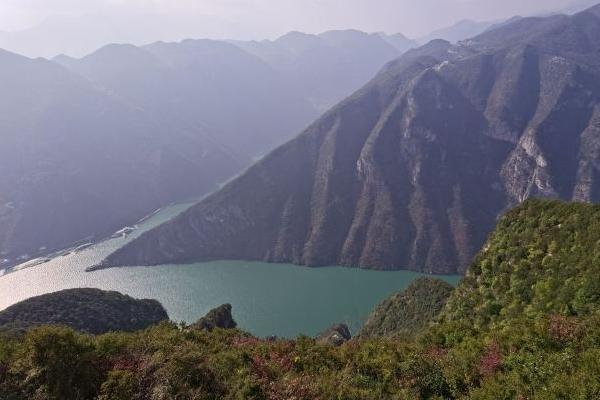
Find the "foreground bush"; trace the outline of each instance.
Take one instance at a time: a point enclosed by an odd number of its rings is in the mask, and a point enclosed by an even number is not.
[[[62,327],[40,327],[29,331],[24,338],[5,337],[0,340],[0,399],[99,399],[103,400],[136,399],[408,399],[472,398],[477,399],[598,399],[600,394],[600,316],[595,314],[587,318],[551,316],[539,319],[536,324],[517,324],[493,335],[471,336],[454,345],[443,345],[445,338],[452,330],[458,335],[469,335],[459,327],[435,329],[416,343],[385,339],[350,342],[339,347],[321,345],[309,337],[290,340],[260,340],[237,330],[196,331],[167,323],[136,333],[115,333],[98,336],[83,335]]]

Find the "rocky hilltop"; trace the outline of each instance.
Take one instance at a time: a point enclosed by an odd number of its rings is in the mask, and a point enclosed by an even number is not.
[[[168,319],[167,313],[161,304],[155,300],[138,300],[114,291],[104,291],[97,289],[79,288],[81,289],[70,289],[31,298],[16,304],[0,312],[0,330],[24,330],[37,326],[50,324],[67,326],[73,329],[88,333],[97,334],[115,331],[134,331],[146,328]]]
[[[190,326],[194,329],[211,331],[216,328],[227,329],[234,329],[238,326],[232,315],[232,308],[231,304],[225,304],[210,310],[206,315]]]
[[[478,248],[483,244],[501,212],[533,196],[592,202],[600,200],[599,172],[600,160],[600,5],[572,16],[559,15],[543,18],[521,18],[456,45],[438,40],[411,51],[391,63],[366,86],[321,117],[295,139],[272,152],[236,180],[174,220],[147,233],[107,258],[103,266],[148,265],[224,259],[264,260],[317,266],[335,264],[381,269],[405,268],[436,273],[464,272]]]

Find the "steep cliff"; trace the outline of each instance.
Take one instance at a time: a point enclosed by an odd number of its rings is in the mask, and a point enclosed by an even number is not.
[[[321,117],[301,135],[272,152],[235,181],[172,221],[149,232],[107,258],[103,266],[144,265],[193,262],[214,259],[241,259],[299,263],[311,266],[338,264],[379,269],[405,268],[436,273],[463,272],[478,248],[483,244],[501,212],[533,196],[595,202],[600,200],[599,171],[600,163],[600,6],[575,15],[518,19],[455,46],[440,40],[409,52],[389,65],[370,83]]]

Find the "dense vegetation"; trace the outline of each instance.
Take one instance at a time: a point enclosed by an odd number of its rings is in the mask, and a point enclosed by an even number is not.
[[[378,305],[368,318],[358,335],[361,338],[388,337],[409,338],[421,332],[441,311],[453,290],[453,286],[439,279],[424,277],[416,280],[402,293],[395,294]]]
[[[23,330],[36,326],[47,324],[64,325],[80,331],[95,334],[104,333],[112,331],[133,331],[143,329],[168,319],[167,312],[157,300],[140,300],[112,291],[105,291],[89,288],[80,289],[70,289],[31,298],[16,304],[0,312],[0,329],[9,330]]]
[[[552,202],[537,200],[531,200],[509,212],[499,220],[498,227],[467,273],[444,314],[445,319],[459,321],[483,329],[500,328],[524,317],[533,319],[537,316],[558,313],[568,316],[586,316],[600,310],[600,207],[585,204]]]
[[[41,327],[28,331],[24,338],[4,337],[0,340],[0,398],[13,400],[30,399],[166,400],[171,399],[357,399],[596,399],[600,398],[600,325],[598,278],[600,239],[600,206],[540,201],[527,202],[504,217],[433,326],[414,340],[390,338],[354,339],[337,348],[306,337],[289,340],[261,340],[235,329],[196,330],[166,322],[137,333],[112,333],[99,336],[90,336],[59,327]]]

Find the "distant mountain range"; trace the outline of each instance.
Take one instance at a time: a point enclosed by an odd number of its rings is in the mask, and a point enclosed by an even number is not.
[[[216,188],[216,184],[232,176],[250,162],[249,155],[235,155],[226,146],[213,140],[208,131],[197,129],[192,131],[182,124],[176,124],[98,87],[76,74],[52,62],[42,59],[33,60],[0,50],[0,83],[3,89],[0,99],[0,133],[2,140],[0,151],[0,257],[12,260],[66,247],[74,242],[110,234],[124,225],[132,223],[159,207],[174,201],[198,196]]]
[[[384,63],[396,58],[409,49],[417,46],[416,42],[408,39],[401,34],[389,35],[382,33],[369,34],[354,30],[331,31],[316,35],[307,34],[299,32],[291,32],[274,41],[246,42],[235,40],[234,44],[265,61],[283,76],[289,83],[295,83],[296,90],[302,93],[319,111],[325,111],[342,99],[350,95],[377,73]]]
[[[433,40],[442,39],[454,43],[458,42],[462,40],[476,36],[484,32],[494,24],[494,22],[465,20],[462,20],[451,26],[434,31],[427,35],[416,40],[419,44],[423,45]]]
[[[103,266],[148,265],[224,259],[266,260],[315,266],[336,264],[381,269],[407,268],[434,273],[463,272],[477,249],[483,244],[501,211],[530,197],[548,197],[590,202],[600,201],[600,5],[572,16],[558,15],[542,18],[520,18],[455,45],[439,39],[408,53],[387,65],[369,84],[325,114],[297,138],[278,148],[228,185],[172,221],[150,231],[107,258]]]
[[[190,38],[207,38],[216,39],[231,38],[260,37],[262,29],[260,26],[247,26],[243,23],[234,23],[214,15],[199,15],[193,12],[189,16],[160,13],[138,13],[126,12],[115,14],[101,12],[76,16],[53,16],[30,28],[12,32],[0,32],[0,48],[30,57],[39,57],[52,58],[60,54],[66,54],[73,57],[81,58],[108,44],[132,44],[140,46],[158,41],[175,42]],[[421,45],[435,39],[442,39],[454,42],[478,35],[496,22],[463,20],[444,28],[438,30],[413,40]],[[542,3],[538,7],[543,13],[575,13],[597,4],[598,0],[574,0],[567,7],[545,9]],[[399,35],[404,48],[404,35]],[[398,25],[397,29],[401,31],[403,27]]]
[[[167,43],[159,42],[141,47],[130,45],[109,45],[79,60],[63,56],[55,58],[54,61],[87,78],[94,84],[151,114],[156,115],[194,131],[199,130],[210,132],[212,140],[231,149],[234,153],[252,157],[264,153],[302,129],[317,113],[291,83],[283,78],[266,63],[254,56],[231,44],[209,40],[188,40],[178,43]]]
[[[387,36],[366,34],[353,31],[340,31],[316,35],[306,35],[297,41],[291,34],[272,44],[284,56],[290,55],[286,62],[279,63],[256,50],[256,55],[243,49],[244,45],[210,40],[188,40],[178,43],[158,42],[147,46],[108,45],[81,59],[58,56],[52,61],[28,58],[4,51],[0,52],[0,79],[3,89],[0,99],[0,187],[0,267],[52,251],[106,236],[164,205],[196,197],[216,189],[218,184],[240,172],[257,158],[297,134],[319,115],[320,107],[337,102],[369,80],[385,63],[401,54],[401,50],[388,43]],[[268,43],[260,43],[255,48],[269,48]],[[388,38],[399,46],[400,37]]]
[[[176,17],[162,14],[140,13],[107,14],[95,13],[78,16],[53,16],[33,27],[15,32],[0,32],[0,48],[31,57],[41,57],[50,58],[63,53],[75,57],[82,57],[108,44],[115,43],[129,43],[137,45],[143,45],[161,40],[166,41],[180,41],[187,38],[226,37],[249,34],[243,28],[215,16],[203,16],[195,15],[187,17],[181,16]]]

